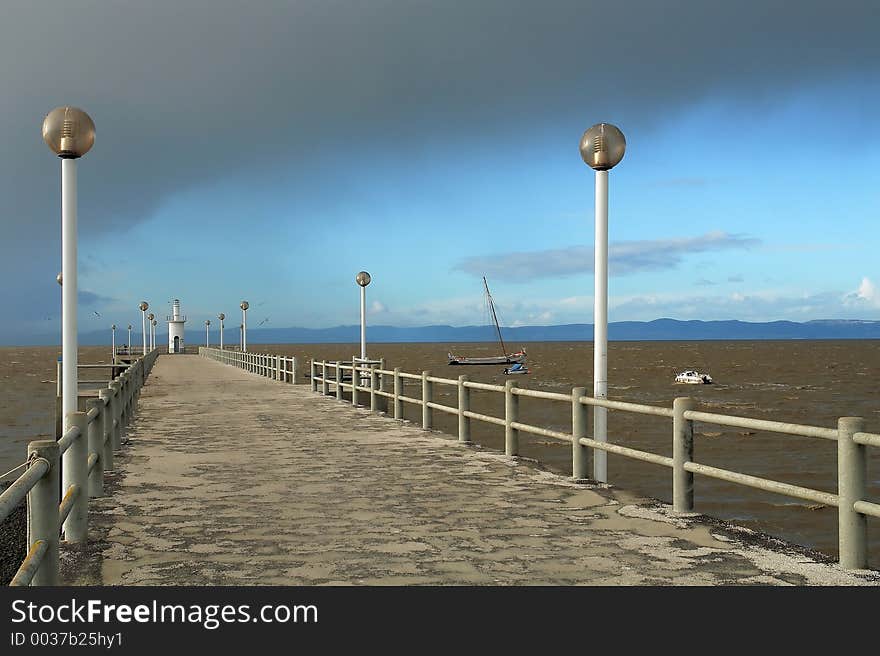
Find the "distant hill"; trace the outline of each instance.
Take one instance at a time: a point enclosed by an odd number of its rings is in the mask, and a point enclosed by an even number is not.
[[[609,340],[617,341],[690,340],[880,339],[880,321],[844,320],[817,320],[805,322],[780,321],[764,322],[679,320],[665,318],[646,322],[614,322],[609,325]],[[368,341],[373,342],[482,342],[494,340],[494,328],[487,326],[466,326],[458,327],[438,325],[416,327],[368,326]],[[359,326],[352,325],[318,329],[299,328],[248,328],[248,343],[358,343],[360,338]],[[503,328],[504,339],[513,346],[520,342],[541,341],[592,341],[593,324],[568,324],[548,326],[528,326]],[[96,345],[109,343],[109,331],[80,334],[82,345]],[[196,328],[187,334],[188,345],[196,345],[204,339],[204,333]],[[238,343],[238,332],[236,327],[224,333],[226,343],[233,345]],[[219,331],[211,330],[211,343],[219,342]],[[141,336],[133,334],[134,345],[140,344]],[[48,340],[35,343],[59,343]]]

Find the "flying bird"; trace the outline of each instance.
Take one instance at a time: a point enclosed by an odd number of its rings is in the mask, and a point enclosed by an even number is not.
[[[100,318],[102,315],[96,311],[93,310],[93,311],[96,316]]]
[[[269,318],[267,317],[258,324],[258,327],[269,321]]]

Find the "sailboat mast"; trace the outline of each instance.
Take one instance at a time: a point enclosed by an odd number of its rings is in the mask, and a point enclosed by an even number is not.
[[[487,282],[485,276],[483,276],[484,285],[488,302],[498,335],[502,350],[502,355],[507,355],[507,351],[501,334],[500,328],[494,306],[493,300],[489,291]]]

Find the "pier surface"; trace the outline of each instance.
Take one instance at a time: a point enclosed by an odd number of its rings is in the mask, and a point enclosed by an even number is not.
[[[138,412],[106,486],[108,495],[91,501],[89,542],[85,547],[63,546],[61,579],[64,584],[133,585],[574,585],[699,585],[744,584],[842,585],[878,584],[876,573],[848,572],[780,542],[774,546],[746,532],[698,517],[675,517],[668,507],[614,488],[577,484],[518,459],[459,444],[452,438],[314,394],[307,386],[277,383],[195,355],[160,356],[141,396]]]

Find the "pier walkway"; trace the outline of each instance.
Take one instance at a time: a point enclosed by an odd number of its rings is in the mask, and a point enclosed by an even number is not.
[[[415,584],[466,585],[679,585],[758,584],[833,585],[877,584],[876,573],[849,572],[782,544],[771,545],[753,535],[701,517],[676,518],[667,507],[613,488],[577,484],[518,459],[458,443],[453,439],[312,393],[307,386],[282,384],[194,355],[160,356],[141,395],[138,410],[106,485],[107,495],[91,500],[88,544],[62,546],[62,583],[112,585],[410,585]]]

